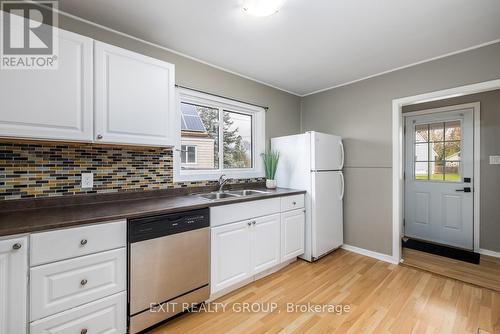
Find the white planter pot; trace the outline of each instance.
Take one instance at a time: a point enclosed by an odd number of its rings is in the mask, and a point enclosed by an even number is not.
[[[277,181],[275,180],[266,179],[266,187],[269,189],[275,189],[277,186]]]

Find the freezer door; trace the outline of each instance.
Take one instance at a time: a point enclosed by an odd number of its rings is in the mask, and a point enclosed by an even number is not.
[[[312,254],[313,258],[317,258],[336,248],[340,247],[343,243],[343,205],[344,179],[341,171],[326,171],[322,172],[316,172],[312,173],[312,179],[313,189],[311,193],[312,201]]]
[[[278,187],[300,189],[310,191],[310,172],[311,168],[310,159],[310,151],[311,147],[309,134],[301,134],[290,136],[280,137],[271,139],[271,146],[273,150],[278,150],[280,153],[280,158],[277,170],[276,177]]]
[[[310,132],[311,138],[311,159],[312,157],[311,166],[313,171],[327,170],[340,170],[343,168],[344,160],[344,151],[341,137],[317,132]]]

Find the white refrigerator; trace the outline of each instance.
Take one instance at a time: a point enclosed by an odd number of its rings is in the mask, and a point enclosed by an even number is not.
[[[344,161],[344,150],[341,137],[312,131],[303,134],[273,138],[271,140],[271,149],[280,151],[280,159],[276,175],[278,187],[301,189],[307,190],[306,197],[305,253],[300,257],[308,261],[314,261],[339,247],[343,244],[343,212],[344,178],[342,172]]]

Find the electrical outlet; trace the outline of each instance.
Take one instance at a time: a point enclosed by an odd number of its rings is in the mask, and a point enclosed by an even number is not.
[[[81,176],[81,188],[84,189],[89,189],[93,188],[93,173],[91,172],[87,172],[89,173],[82,173]]]
[[[498,155],[494,156],[489,156],[489,164],[492,165],[500,165],[500,156]]]

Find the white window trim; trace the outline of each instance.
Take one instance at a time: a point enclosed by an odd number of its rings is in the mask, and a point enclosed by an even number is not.
[[[265,176],[263,164],[260,154],[264,152],[265,148],[265,111],[263,108],[203,93],[181,88],[177,88],[176,93],[177,97],[175,118],[172,131],[175,135],[173,160],[174,166],[174,182],[209,180],[217,180],[221,174],[225,174],[227,178],[256,178]],[[223,165],[216,170],[181,170],[181,159],[180,155],[181,145],[181,102],[219,107],[219,113],[223,109],[229,111],[233,111],[252,115],[252,139],[252,168],[238,169],[223,169]],[[222,133],[219,133],[219,139],[222,143]]]
[[[189,145],[181,145],[181,152],[178,153],[183,154],[187,155],[186,156],[186,162],[182,164],[189,165],[194,165],[198,163],[198,149],[196,145],[192,145],[188,144]],[[188,156],[189,158],[188,152],[188,148],[191,148],[189,147],[193,147],[195,152],[195,161],[193,162],[188,162]],[[185,152],[182,151],[182,146],[185,146],[186,148]],[[182,157],[181,159],[181,165],[182,163]]]

